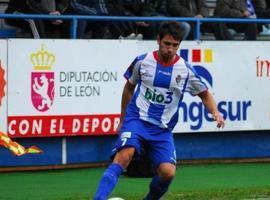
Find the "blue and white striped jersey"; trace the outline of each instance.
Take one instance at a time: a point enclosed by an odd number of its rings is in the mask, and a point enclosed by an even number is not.
[[[179,106],[183,98],[184,91],[196,95],[208,89],[207,86],[202,82],[200,78],[196,73],[192,66],[185,62],[182,58],[177,55],[172,63],[168,65],[164,65],[158,60],[157,51],[156,51],[137,56],[124,74],[125,78],[131,83],[137,86],[134,94],[126,110],[126,120],[139,118],[163,128],[173,129],[178,120],[178,114]]]

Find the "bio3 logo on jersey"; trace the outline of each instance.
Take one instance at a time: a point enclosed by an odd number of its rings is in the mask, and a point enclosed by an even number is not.
[[[155,88],[154,91],[152,91],[148,88],[146,88],[146,90],[145,95],[144,95],[146,99],[151,100],[153,102],[159,103],[161,104],[165,103],[163,104],[168,104],[172,102],[172,98],[173,92],[171,92],[167,91],[165,96],[162,94],[157,92]]]
[[[55,55],[45,50],[43,45],[42,44],[41,50],[35,53],[32,53],[30,57],[31,61],[32,62],[34,71],[31,74],[31,97],[33,106],[39,111],[44,112],[50,109],[53,103],[54,97],[54,72],[51,71],[52,67],[55,62]]]
[[[213,121],[212,117],[206,109],[201,101],[197,102],[194,101],[189,103],[183,102],[180,105],[179,112],[182,113],[182,116],[180,115],[181,120],[186,123],[190,123],[190,130],[199,130],[202,126],[204,121]],[[203,81],[207,83],[208,87],[214,87],[213,78],[210,72],[204,67],[200,64],[204,63],[204,64],[213,62],[213,51],[210,49],[200,50],[202,49],[195,49],[191,50],[191,56],[187,56],[189,51],[190,50],[184,49],[180,51],[180,55],[187,61],[191,60],[192,63],[197,75],[201,77]],[[252,100],[240,100],[226,101],[224,100],[217,102],[217,107],[219,111],[223,116],[225,120],[236,121],[246,121],[248,117],[249,110],[252,105]]]

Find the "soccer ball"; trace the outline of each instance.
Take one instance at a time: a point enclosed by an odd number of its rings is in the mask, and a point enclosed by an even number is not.
[[[111,198],[107,199],[109,200],[125,200],[123,198],[117,197],[113,197]]]

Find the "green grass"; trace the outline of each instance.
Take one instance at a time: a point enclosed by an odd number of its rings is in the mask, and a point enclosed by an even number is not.
[[[237,200],[266,198],[270,200],[270,163],[264,164],[222,164],[200,165],[183,165],[178,166],[177,173],[168,193],[163,199],[172,200]],[[90,200],[94,193],[99,180],[105,168],[91,169],[81,169],[49,171],[26,172],[4,173],[0,173],[0,200]],[[151,179],[147,178],[130,178],[122,176],[112,195],[113,196],[119,196],[127,200],[141,200],[147,192],[149,183]]]

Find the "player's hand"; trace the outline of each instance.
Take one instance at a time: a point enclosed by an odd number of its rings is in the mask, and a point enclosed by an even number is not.
[[[246,11],[243,11],[243,16],[245,17],[249,17],[250,16],[250,12],[248,10],[244,10]]]
[[[196,18],[203,18],[203,15],[199,14],[194,16]]]
[[[122,121],[121,119],[117,127],[116,131],[118,134],[122,126]]]
[[[51,23],[55,25],[59,25],[63,23],[63,20],[59,19],[55,20],[54,19]],[[48,14],[52,15],[60,15],[62,14],[58,11],[53,11]]]
[[[136,22],[137,27],[138,26],[145,27],[149,27],[149,24],[148,23],[143,21],[138,21],[140,22]]]
[[[212,115],[214,120],[217,122],[217,128],[224,128],[225,124],[225,120],[224,119],[220,114],[221,113],[216,113]]]

